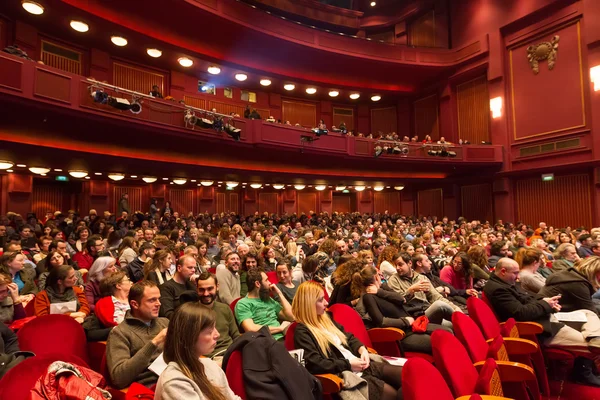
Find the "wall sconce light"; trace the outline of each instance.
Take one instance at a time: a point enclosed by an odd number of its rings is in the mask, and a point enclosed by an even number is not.
[[[156,177],[151,177],[147,176],[149,177],[143,177],[142,180],[146,183],[152,183],[156,182],[158,178]]]
[[[600,91],[600,65],[590,68],[590,72],[591,80],[594,84],[594,91]]]
[[[325,185],[316,185],[315,188],[315,190],[320,191],[322,191],[326,189],[328,187]]]
[[[109,178],[114,181],[119,181],[124,179],[125,177],[125,175],[121,173],[111,173],[107,175],[108,177]]]
[[[500,118],[502,115],[502,110],[503,104],[502,97],[497,97],[490,99],[490,109],[492,112],[492,118]]]
[[[359,192],[363,191],[365,190],[365,186],[361,185],[357,185],[359,186],[355,186],[354,189]]]
[[[286,186],[283,184],[273,184],[272,187],[277,190],[280,190],[284,188]]]
[[[301,184],[298,184],[294,185],[294,186],[296,190],[301,190],[305,189],[306,185]]]
[[[250,184],[250,187],[254,189],[260,189],[262,186],[262,184],[257,183],[254,183]]]
[[[213,181],[204,180],[200,182],[201,185],[207,187],[212,186],[214,183],[214,181]]]
[[[239,182],[231,181],[227,182],[226,181],[226,186],[232,188],[234,188],[238,186],[239,184]]]
[[[172,182],[178,185],[184,185],[187,181],[187,179],[185,178],[174,178]]]

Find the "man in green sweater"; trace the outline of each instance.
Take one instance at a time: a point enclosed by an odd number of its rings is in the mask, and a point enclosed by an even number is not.
[[[159,318],[160,304],[160,291],[154,282],[143,280],[134,284],[130,290],[129,297],[130,311],[127,311],[124,321],[114,328],[109,335],[106,348],[107,364],[112,384],[119,389],[123,389],[136,382],[149,387],[157,382],[158,376],[148,369],[154,360],[162,353],[169,321],[165,318]]]
[[[215,311],[216,315],[216,328],[220,335],[215,348],[212,353],[206,355],[213,358],[220,364],[221,357],[234,340],[238,338],[240,334],[234,316],[229,306],[221,302],[217,301],[219,288],[217,277],[209,272],[203,272],[197,279],[196,283],[199,302],[206,307]]]

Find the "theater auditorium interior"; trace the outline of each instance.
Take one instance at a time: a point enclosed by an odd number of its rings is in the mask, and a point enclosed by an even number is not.
[[[0,11],[0,400],[57,399],[255,400],[286,399],[428,400],[433,399],[600,400],[600,133],[592,134],[600,118],[600,0],[1,0]]]

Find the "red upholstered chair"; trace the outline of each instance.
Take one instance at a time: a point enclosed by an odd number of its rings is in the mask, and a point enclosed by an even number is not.
[[[425,400],[429,399],[442,400],[454,400],[454,397],[444,379],[438,370],[430,363],[425,360],[418,358],[414,358],[407,361],[403,368],[402,375],[402,389],[404,400]],[[468,396],[463,396],[458,399],[462,400],[493,400],[497,400],[506,399],[502,397],[475,394]]]
[[[242,357],[241,351],[238,350],[233,352],[230,356],[225,371],[229,385],[233,392],[237,395],[243,400],[247,400],[244,384],[243,378]]]
[[[125,400],[128,392],[129,388],[122,389],[118,389],[112,386],[111,378],[107,364],[106,351],[101,359],[100,368],[100,374],[102,375],[109,386],[108,390],[111,394],[114,400]]]
[[[81,325],[69,316],[53,314],[37,317],[26,324],[17,332],[20,348],[21,350],[34,352],[37,355],[42,355],[50,353],[56,353],[68,355],[74,355],[85,361],[88,365],[89,359],[87,352],[87,343],[85,333]]]
[[[230,308],[232,312],[234,315],[235,317],[235,307],[237,303],[241,298],[241,297],[234,300],[230,303]]]
[[[210,268],[208,268],[208,272],[210,272],[212,274],[216,274],[216,268],[212,267]]]
[[[269,282],[273,284],[277,284],[279,282],[276,271],[268,271],[270,272],[266,272]]]
[[[473,364],[467,352],[457,338],[447,331],[439,330],[435,330],[431,337],[432,341],[433,355],[436,367],[441,373],[452,392],[455,397],[470,395],[474,393],[484,395],[503,396],[503,392],[497,368],[496,361],[490,358],[483,362]]]
[[[335,321],[343,326],[346,331],[351,333],[358,339],[371,351],[373,350],[378,353],[387,356],[398,357],[402,356],[398,342],[404,338],[405,334],[401,329],[395,328],[375,328],[367,330],[359,314],[351,307],[344,304],[335,304],[328,309],[332,314]],[[420,357],[430,362],[433,362],[433,358],[429,354],[419,353],[407,352],[403,354],[405,358]]]
[[[28,399],[31,390],[37,381],[46,371],[50,364],[56,361],[63,361],[86,367],[88,366],[85,361],[73,354],[67,354],[48,353],[32,357],[22,362],[7,372],[0,381],[0,399],[20,400],[24,400]]]
[[[28,303],[27,304],[24,309],[27,317],[34,317],[35,315],[35,311],[34,306],[35,300],[36,299],[32,300]]]
[[[467,301],[467,306],[469,315],[478,326],[486,340],[493,339],[498,336],[518,338],[521,337],[530,340],[538,345],[538,351],[528,355],[515,355],[510,358],[528,365],[532,365],[536,373],[541,393],[545,396],[550,396],[550,391],[545,361],[540,345],[536,336],[544,331],[540,324],[533,322],[517,322],[513,318],[509,318],[506,322],[500,323],[489,303],[474,297],[470,297]],[[572,367],[575,357],[571,352],[557,348],[547,349],[544,352],[549,359],[559,361]]]
[[[452,321],[455,334],[469,354],[472,362],[481,362],[490,357],[496,360],[504,392],[507,396],[520,399],[527,399],[529,390],[533,399],[539,400],[541,397],[536,376],[531,366],[515,362],[509,362],[510,354],[527,356],[539,350],[537,344],[528,340],[519,338],[503,338],[499,336],[487,341],[473,320],[463,313],[453,313]],[[506,381],[505,374],[522,379],[519,381]]]

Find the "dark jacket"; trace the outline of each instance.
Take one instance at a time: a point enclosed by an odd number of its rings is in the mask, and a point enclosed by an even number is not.
[[[591,248],[586,246],[582,245],[577,250],[578,255],[582,258],[586,258],[592,256],[594,256],[594,254]]]
[[[550,323],[549,316],[553,311],[550,305],[539,296],[534,296],[523,291],[515,285],[510,285],[492,273],[489,279],[485,285],[483,291],[493,308],[500,321],[505,321],[510,318],[514,318],[517,321],[531,321],[539,323],[543,326],[545,334],[553,336],[563,324]]]
[[[125,268],[130,280],[135,283],[143,279],[144,274],[143,272],[144,262],[137,256],[132,262],[128,264]]]
[[[242,352],[242,361],[243,377],[247,399],[273,400],[322,399],[322,389],[319,381],[314,377],[292,357],[289,354],[283,343],[274,340],[266,325],[257,332],[248,332],[239,337],[228,349],[224,357],[222,366],[225,371],[229,358],[234,351],[238,350]]]
[[[130,209],[130,207],[127,199],[123,197],[119,200],[117,217],[118,218],[120,217],[123,211],[128,212],[126,213],[131,214]]]
[[[160,302],[161,300],[160,316],[170,319],[173,315],[175,311],[180,304],[180,297],[182,293],[189,291],[193,291],[196,289],[194,284],[189,279],[183,284],[176,282],[175,279],[172,279],[159,286],[161,295]]]
[[[555,273],[549,276],[546,280],[545,286],[540,290],[539,295],[543,297],[552,297],[557,295],[561,295],[560,304],[562,306],[561,311],[565,312],[569,312],[581,309],[586,309],[597,313],[595,305],[591,298],[595,291],[591,283],[574,267],[571,267],[566,270]]]
[[[303,324],[298,324],[294,334],[294,346],[299,349],[304,349],[304,357],[306,369],[313,374],[325,374],[330,373],[338,375],[345,371],[351,371],[351,366],[349,362],[336,347],[330,346],[328,354],[324,354],[321,350],[315,338],[308,328]],[[343,327],[334,321],[332,321],[346,336],[348,345],[347,347],[354,355],[359,356],[358,350],[364,345],[353,334],[344,331]]]
[[[334,284],[334,288],[330,296],[329,302],[328,302],[330,306],[336,304],[344,304],[352,307],[351,301],[354,299],[351,293],[351,281],[343,285]]]

